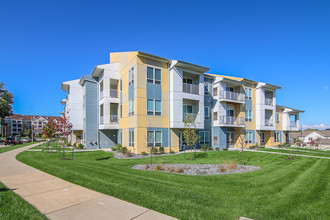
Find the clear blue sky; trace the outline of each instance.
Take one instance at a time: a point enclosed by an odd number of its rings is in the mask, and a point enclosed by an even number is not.
[[[109,62],[109,52],[140,50],[172,59],[178,59],[209,67],[211,73],[238,76],[282,86],[277,95],[278,104],[290,106],[307,111],[301,117],[301,123],[307,125],[330,124],[330,1],[215,1],[120,1],[16,1],[0,2],[0,79],[15,96],[14,112],[25,114],[59,115],[63,108],[59,101],[67,95],[59,89],[62,81],[76,79],[85,74],[90,74],[95,65]]]

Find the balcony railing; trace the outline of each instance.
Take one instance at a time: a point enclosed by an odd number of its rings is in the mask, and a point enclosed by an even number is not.
[[[100,124],[104,124],[104,117],[102,116],[100,116]]]
[[[265,126],[273,126],[273,120],[271,119],[265,119]]]
[[[183,92],[188,93],[195,94],[199,94],[199,85],[197,84],[192,84],[184,83],[182,84],[183,90]]]
[[[196,122],[194,123],[199,122],[199,114],[195,113],[183,113],[183,121],[186,119],[190,116],[191,120],[191,122]]]
[[[265,98],[265,105],[269,105],[272,106],[273,104],[273,99],[271,98]]]
[[[220,124],[231,125],[245,125],[245,118],[243,117],[226,116],[225,116],[220,116]]]
[[[290,127],[297,127],[297,122],[295,121],[290,121]]]
[[[110,89],[110,97],[114,98],[118,98],[118,91],[115,89]]]
[[[104,92],[102,91],[100,91],[100,98],[101,100],[104,96]]]
[[[113,124],[117,124],[118,122],[118,115],[110,115],[110,123]]]
[[[225,91],[221,90],[223,91],[219,91],[219,95],[220,99],[224,99],[236,101],[243,101],[245,100],[245,96],[243,94],[236,92],[229,91]]]

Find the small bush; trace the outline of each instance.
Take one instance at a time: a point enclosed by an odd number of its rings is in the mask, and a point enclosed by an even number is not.
[[[150,168],[149,165],[146,165],[144,168],[144,170],[146,170]]]
[[[79,149],[83,149],[84,147],[84,145],[80,143],[78,144],[76,144],[76,148]]]
[[[220,148],[218,147],[215,148],[216,151],[220,151]]]
[[[174,154],[175,152],[171,150],[170,149],[170,154]]]
[[[255,145],[255,149],[256,147],[257,149],[261,147],[260,146],[259,143],[256,143]]]
[[[265,146],[260,146],[261,149],[265,149]]]
[[[126,157],[132,157],[133,155],[131,151],[126,149],[125,154]]]
[[[159,151],[158,150],[157,148],[153,148],[152,151],[153,154],[155,154]]]
[[[208,150],[208,146],[206,145],[202,145],[201,148],[203,151],[207,151]]]
[[[112,152],[113,151],[116,151],[118,149],[115,147],[111,147]]]
[[[257,146],[253,145],[248,148],[250,149],[255,149],[256,147]]]
[[[278,144],[278,147],[281,148],[284,146],[282,144]]]
[[[161,164],[158,164],[152,169],[156,171],[161,171],[162,169],[162,168]]]
[[[76,142],[71,146],[76,147],[77,147],[77,143]]]
[[[223,151],[227,151],[229,149],[226,148],[224,149],[223,150]]]
[[[117,144],[116,146],[116,150],[119,152],[121,152],[122,146],[121,144]]]
[[[159,152],[161,153],[165,153],[164,147],[159,147]]]
[[[225,165],[226,169],[229,170],[233,170],[237,168],[236,161],[234,160],[230,160],[232,161],[228,161]]]
[[[226,171],[227,171],[225,167],[221,165],[220,167],[219,165],[218,171],[222,173]]]
[[[195,158],[204,158],[208,156],[207,153],[203,153],[205,152],[201,153],[197,153],[195,154]]]
[[[141,155],[146,156],[149,154],[143,151],[142,153],[141,151]]]
[[[66,144],[67,147],[71,147],[71,144],[69,143]]]
[[[208,147],[208,150],[213,151],[213,148],[212,147]]]
[[[168,172],[175,172],[175,169],[171,166],[165,166],[165,171]]]
[[[124,154],[126,153],[127,149],[127,147],[121,147],[120,150],[121,153]]]
[[[184,173],[184,169],[182,168],[178,168],[176,172],[179,173]]]

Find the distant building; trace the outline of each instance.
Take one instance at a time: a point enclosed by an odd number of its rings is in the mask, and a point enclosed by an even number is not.
[[[307,130],[309,131],[306,131],[291,133],[290,138],[293,139],[299,138],[302,142],[306,143],[310,143],[312,140],[318,143],[319,144],[326,145],[330,145],[330,130]]]
[[[1,135],[4,136],[12,136],[21,134],[28,129],[30,129],[30,136],[31,134],[31,130],[33,130],[34,135],[38,135],[42,134],[42,130],[45,125],[51,120],[55,120],[57,122],[59,121],[61,117],[57,116],[46,116],[28,115],[14,114],[11,116],[9,116],[4,119],[3,120],[3,125],[1,128]]]

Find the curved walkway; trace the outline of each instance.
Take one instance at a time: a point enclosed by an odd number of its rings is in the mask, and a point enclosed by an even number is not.
[[[273,152],[271,151],[262,151],[250,149],[246,149],[243,151],[248,151],[262,153],[275,154],[286,155],[290,155],[290,154],[290,153]],[[311,155],[306,155],[296,154],[295,156],[305,157],[314,158],[326,159],[330,159],[330,157],[315,156]],[[293,155],[295,154],[291,154],[292,155]]]
[[[28,202],[34,206],[49,219],[59,219],[63,220],[68,219],[72,220],[77,219],[92,219],[94,220],[101,219],[175,219],[171,217],[140,206],[135,205],[125,201],[103,194],[87,189],[43,172],[20,162],[15,159],[16,155],[21,152],[39,144],[39,143],[0,154],[0,181],[9,188],[19,195]]]

